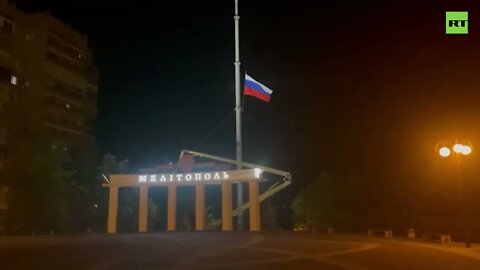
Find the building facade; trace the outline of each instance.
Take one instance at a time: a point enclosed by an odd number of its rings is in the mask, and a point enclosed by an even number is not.
[[[97,94],[98,72],[92,61],[92,52],[88,46],[88,40],[86,36],[79,33],[67,25],[61,22],[47,13],[26,14],[19,11],[5,0],[0,0],[0,79],[2,95],[1,100],[2,104],[12,101],[18,102],[16,113],[22,114],[25,128],[32,132],[40,132],[72,142],[87,134],[92,130],[97,111]]]
[[[9,128],[8,113],[9,109],[14,101],[18,98],[18,89],[22,86],[18,85],[22,77],[22,54],[23,50],[19,42],[24,34],[24,29],[21,28],[24,23],[24,17],[22,13],[18,11],[15,7],[10,5],[5,1],[1,0],[0,3],[0,171],[4,165],[7,136]]]
[[[8,4],[7,1],[0,0],[0,174],[4,169],[7,149],[6,145],[10,122],[9,112],[18,95],[19,83],[22,76],[21,60],[23,51],[18,41],[21,40],[24,33],[22,27],[24,24],[24,15],[13,6]],[[1,181],[0,184],[0,234],[5,233],[6,217],[6,213],[8,208],[7,201],[7,193],[9,189],[5,182]]]
[[[97,86],[97,72],[95,67],[92,63],[92,53],[88,48],[87,37],[80,34],[46,13],[29,15],[29,37],[31,43],[26,62],[26,77],[30,79],[28,86],[35,90],[26,94],[26,98],[36,110],[29,110],[30,126],[35,130],[42,130],[53,136],[70,142],[75,141],[80,137],[85,136],[91,130],[96,114]]]
[[[86,143],[93,144],[92,132],[97,112],[97,96],[98,72],[92,60],[93,54],[88,45],[88,38],[47,13],[24,13],[6,0],[0,0],[0,174],[8,156],[7,149],[11,147],[19,133],[40,135],[60,140],[68,145],[80,143]],[[0,192],[7,192],[7,188],[3,188],[0,180]],[[7,204],[0,202],[0,208],[5,208]],[[0,199],[7,197],[0,194]]]

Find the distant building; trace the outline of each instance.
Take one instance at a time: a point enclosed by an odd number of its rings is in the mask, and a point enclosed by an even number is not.
[[[9,137],[15,137],[18,132],[22,132],[30,134],[40,134],[59,139],[69,144],[83,143],[93,143],[91,132],[94,126],[97,110],[97,98],[98,72],[92,61],[92,52],[88,47],[88,40],[86,36],[81,34],[47,13],[25,13],[20,11],[6,0],[0,0],[0,173],[4,165],[6,146],[10,146]],[[0,181],[0,193],[3,191]]]
[[[5,0],[0,0],[0,67],[1,101],[3,105],[12,101],[18,102],[17,107],[20,109],[12,112],[22,114],[23,127],[32,132],[43,132],[70,142],[74,142],[80,137],[86,135],[93,127],[97,112],[97,94],[98,72],[92,61],[92,52],[88,47],[88,40],[86,36],[79,33],[47,13],[26,14],[19,11]],[[5,130],[7,125],[2,123],[1,127]]]

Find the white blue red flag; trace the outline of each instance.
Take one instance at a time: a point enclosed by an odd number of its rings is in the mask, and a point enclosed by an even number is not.
[[[269,102],[273,91],[264,85],[258,82],[251,77],[247,74],[245,74],[244,93],[244,95],[248,95],[253,96],[257,98],[266,102]]]

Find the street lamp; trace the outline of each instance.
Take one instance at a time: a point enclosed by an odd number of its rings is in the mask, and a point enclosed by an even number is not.
[[[447,147],[441,147],[438,152],[440,153],[438,154],[442,157],[446,157],[450,156],[451,152],[451,150]]]
[[[471,248],[470,240],[469,231],[469,226],[466,225],[468,217],[466,216],[464,193],[465,186],[464,180],[461,174],[460,165],[460,161],[463,156],[469,156],[472,152],[472,146],[470,142],[466,141],[460,143],[456,139],[455,142],[450,149],[445,143],[439,143],[436,147],[436,151],[442,158],[453,157],[457,164],[457,176],[461,184],[461,194],[460,194],[464,213],[463,214],[463,228],[465,236],[465,248]]]
[[[467,145],[463,145],[463,147],[462,147],[460,152],[464,155],[469,155],[472,151],[472,150],[471,146]]]
[[[437,144],[437,147],[436,147],[438,154],[442,157],[446,158],[451,156],[453,151],[453,157],[457,158],[455,159],[461,158],[461,156],[466,156],[470,155],[472,151],[472,147],[470,143],[468,142],[467,141],[468,144],[455,143],[451,148],[442,144],[442,143]]]

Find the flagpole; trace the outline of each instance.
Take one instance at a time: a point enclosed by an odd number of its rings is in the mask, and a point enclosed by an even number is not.
[[[241,169],[242,155],[242,148],[241,115],[242,111],[241,104],[241,95],[240,68],[241,62],[240,62],[239,39],[239,23],[240,17],[238,14],[238,0],[235,0],[235,13],[234,17],[235,25],[235,60],[234,64],[235,68],[235,89],[236,105],[235,109],[236,113],[236,153],[237,169]],[[243,189],[242,184],[240,181],[237,185],[237,207],[243,206]],[[237,217],[237,226],[238,230],[243,230],[243,214],[240,210]]]

